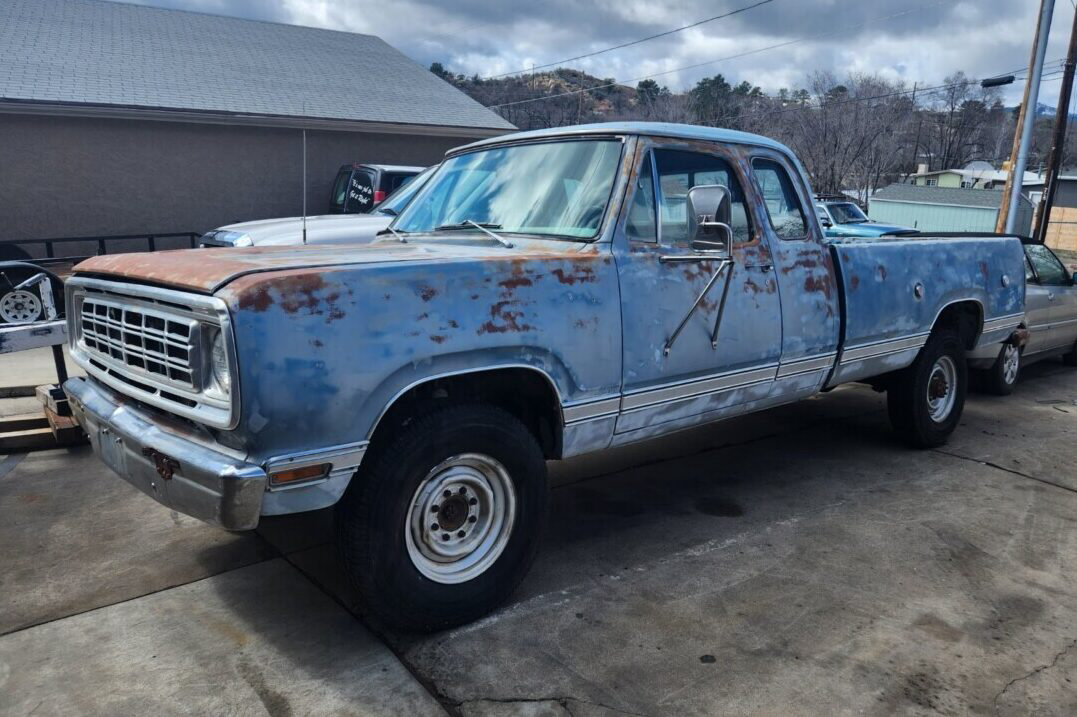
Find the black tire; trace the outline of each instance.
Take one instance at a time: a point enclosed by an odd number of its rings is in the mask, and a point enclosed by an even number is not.
[[[548,507],[547,477],[544,456],[534,436],[517,418],[499,408],[479,405],[461,405],[442,408],[409,422],[386,442],[386,447],[368,455],[337,510],[337,536],[344,567],[357,589],[361,608],[378,622],[407,631],[428,632],[467,623],[486,614],[506,600],[526,574],[536,554]],[[430,578],[420,570],[421,556],[414,558],[416,534],[410,527],[415,516],[421,516],[419,507],[409,514],[412,503],[421,504],[419,490],[435,484],[427,478],[448,459],[467,454],[491,458],[503,465],[514,491],[516,513],[502,550],[480,574],[453,585]],[[488,517],[473,522],[471,510],[481,515],[480,508],[469,508],[466,501],[462,506],[477,533]],[[442,513],[433,513],[433,525],[441,526]]]
[[[1013,392],[1020,375],[1022,356],[1021,349],[1010,344],[1004,344],[991,368],[984,370],[981,374],[981,386],[987,392],[1002,396],[1009,395]],[[1007,366],[1007,352],[1015,352],[1012,356],[1017,363],[1017,367],[1014,373],[1009,372]]]
[[[964,347],[957,332],[947,329],[933,332],[913,364],[900,372],[888,390],[888,410],[891,423],[896,432],[911,446],[919,448],[933,448],[944,444],[959,422],[965,401],[968,382],[968,373]],[[945,401],[952,391],[953,401],[945,415],[933,417],[929,396],[929,383],[939,387],[933,390],[946,391],[938,400]],[[938,363],[948,359],[953,376],[953,384],[940,386],[938,381],[933,379]]]
[[[1077,345],[1076,343],[1072,350],[1062,356],[1062,360],[1065,365],[1070,366],[1077,367]]]

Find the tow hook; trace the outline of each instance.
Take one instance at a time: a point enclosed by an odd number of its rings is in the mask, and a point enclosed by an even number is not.
[[[178,461],[152,448],[147,447],[142,449],[142,455],[153,459],[157,473],[165,480],[171,480],[175,471],[181,466]]]

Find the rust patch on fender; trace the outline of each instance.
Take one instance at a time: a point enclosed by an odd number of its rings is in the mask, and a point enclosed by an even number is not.
[[[477,334],[493,333],[522,332],[534,330],[531,325],[519,321],[524,315],[523,311],[509,308],[515,306],[519,306],[520,302],[515,300],[508,300],[495,303],[490,309],[491,320],[487,321],[479,327]]]
[[[428,302],[434,298],[438,294],[437,290],[430,286],[426,285],[420,287],[417,293],[424,302]]]
[[[592,267],[585,265],[581,265],[578,262],[574,264],[572,273],[567,273],[562,268],[554,269],[550,273],[556,276],[561,284],[572,285],[582,283],[595,282],[597,278]]]
[[[442,344],[446,341],[448,337],[444,335],[431,335],[430,340],[438,344]]]

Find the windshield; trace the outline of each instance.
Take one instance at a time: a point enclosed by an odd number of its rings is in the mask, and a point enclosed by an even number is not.
[[[828,208],[835,221],[840,224],[866,222],[868,218],[857,205],[851,203],[845,203],[829,204]]]
[[[524,233],[576,239],[591,239],[598,233],[616,179],[622,144],[616,140],[560,141],[492,148],[460,155],[446,160],[415,201],[408,204],[392,227],[400,232],[429,232],[439,228],[475,222],[504,233]]]
[[[392,215],[398,214],[429,178],[438,165],[435,165],[414,176],[409,178],[384,201],[378,206],[375,212]]]

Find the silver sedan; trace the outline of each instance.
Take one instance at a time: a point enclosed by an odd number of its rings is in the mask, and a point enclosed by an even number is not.
[[[1011,393],[1018,379],[1022,366],[1048,357],[1061,356],[1066,364],[1077,366],[1077,288],[1074,278],[1054,253],[1046,246],[1028,242],[1024,246],[1026,257],[1026,313],[1023,327],[1029,332],[1024,347],[1018,347],[1014,341],[982,347],[969,354],[969,367],[979,370],[983,388],[993,393],[1004,395]]]

